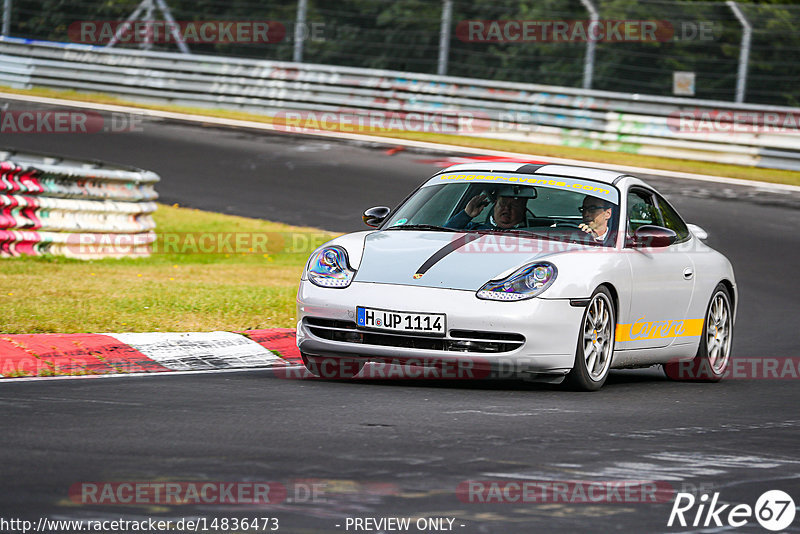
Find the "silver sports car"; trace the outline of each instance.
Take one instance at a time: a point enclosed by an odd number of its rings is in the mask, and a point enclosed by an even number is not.
[[[481,163],[450,166],[427,180],[394,210],[382,206],[365,211],[364,222],[375,229],[340,236],[314,251],[305,268],[297,295],[297,343],[308,371],[321,376],[354,377],[370,362],[426,369],[449,364],[458,376],[511,376],[567,384],[582,390],[597,390],[605,383],[610,369],[646,367],[662,363],[670,378],[715,381],[723,377],[728,367],[738,292],[729,260],[703,243],[708,234],[695,225],[687,224],[665,198],[640,179],[619,172],[553,164]],[[448,376],[422,373],[415,376]]]

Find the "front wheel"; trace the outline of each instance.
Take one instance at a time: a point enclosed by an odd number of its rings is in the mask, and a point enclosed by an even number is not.
[[[358,375],[364,366],[364,362],[351,359],[328,357],[314,356],[303,353],[301,353],[302,360],[307,370],[313,374],[321,378],[332,379],[351,379]]]
[[[608,375],[614,349],[614,338],[616,326],[615,312],[611,295],[605,287],[601,286],[595,290],[585,311],[582,320],[573,368],[566,377],[566,383],[574,389],[585,391],[597,391],[604,385]]]
[[[718,284],[709,302],[704,322],[701,340],[695,359],[685,362],[671,362],[664,365],[664,372],[671,380],[692,380],[710,382],[719,382],[723,377],[730,361],[730,352],[733,330],[733,318],[728,289],[722,284]]]

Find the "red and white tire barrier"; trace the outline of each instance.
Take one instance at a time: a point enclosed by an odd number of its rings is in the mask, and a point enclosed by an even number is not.
[[[86,259],[106,257],[147,256],[155,239],[153,213],[157,209],[154,200],[158,197],[153,185],[160,179],[155,173],[139,170],[110,168],[89,162],[63,161],[56,165],[50,161],[54,158],[35,154],[0,152],[0,257],[53,254]],[[125,246],[99,246],[122,242]]]
[[[36,334],[0,335],[0,375],[4,378],[71,376],[91,376],[186,371],[206,371],[279,367],[301,363],[293,329],[270,329],[239,332],[83,334]]]

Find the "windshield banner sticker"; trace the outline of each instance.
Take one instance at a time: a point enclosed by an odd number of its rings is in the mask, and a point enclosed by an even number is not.
[[[610,200],[611,202],[618,203],[619,193],[613,186],[592,181],[562,177],[555,178],[544,176],[538,178],[534,175],[475,174],[453,174],[440,175],[432,179],[427,185],[444,182],[463,181],[498,183],[513,183],[562,189],[578,192]]]

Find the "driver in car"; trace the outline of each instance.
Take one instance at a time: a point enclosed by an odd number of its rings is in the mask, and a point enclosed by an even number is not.
[[[479,230],[510,229],[524,225],[526,211],[527,197],[499,196],[493,210],[492,215],[486,223],[471,222],[473,218],[479,215],[490,202],[490,197],[485,193],[480,193],[472,198],[462,211],[458,213],[445,223],[446,227],[457,229]]]
[[[606,200],[587,195],[584,199],[582,205],[578,208],[582,216],[583,221],[578,227],[599,242],[604,242],[609,236],[608,224],[612,216],[612,210],[613,204]]]

